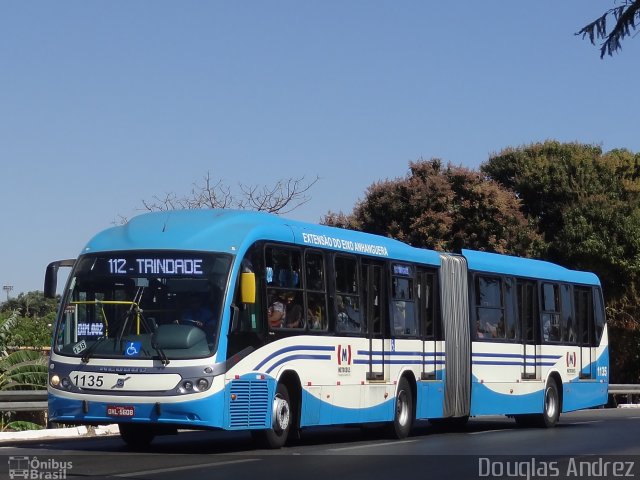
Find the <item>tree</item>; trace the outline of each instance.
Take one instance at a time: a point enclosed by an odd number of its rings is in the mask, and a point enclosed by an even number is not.
[[[636,22],[640,20],[640,0],[621,0],[619,5],[607,10],[604,14],[582,28],[576,35],[582,35],[582,38],[588,37],[591,43],[595,46],[595,39],[603,40],[600,49],[600,58],[602,58],[607,54],[611,56],[616,52],[622,48],[621,41],[631,34],[636,30]],[[607,24],[607,19],[613,17],[615,24],[613,28],[608,31]]]
[[[522,203],[523,212],[538,225],[546,243],[545,257],[568,267],[596,272],[602,280],[606,290],[614,297],[618,297],[635,288],[640,276],[640,155],[623,150],[615,150],[604,154],[599,146],[548,141],[519,148],[508,148],[490,158],[481,168],[484,173],[505,187],[514,191]]]
[[[26,293],[21,293],[15,298],[9,300],[0,305],[0,320],[3,315],[13,319],[9,329],[3,330],[0,322],[0,344],[3,346],[40,348],[51,344],[51,326],[54,322],[58,301],[54,299],[47,299],[40,290]]]
[[[358,203],[350,215],[330,213],[325,216],[322,223],[370,232],[395,238],[415,246],[447,251],[455,251],[464,248],[523,255],[533,254],[540,246],[540,238],[535,232],[535,228],[524,216],[520,210],[520,203],[514,194],[493,181],[488,180],[476,171],[450,165],[445,166],[439,158],[426,161],[410,162],[408,175],[403,178],[376,183],[369,187],[364,200]]]
[[[194,183],[189,195],[180,196],[175,193],[167,193],[162,197],[155,196],[152,201],[143,201],[144,209],[150,211],[162,211],[179,209],[228,208],[247,209],[279,214],[288,213],[309,201],[308,193],[320,178],[316,177],[309,182],[305,181],[305,177],[283,179],[270,186],[247,185],[240,183],[238,187],[239,191],[234,193],[231,188],[220,179],[214,180],[208,171],[201,183]]]
[[[640,253],[640,155],[624,150],[615,150],[605,153],[597,146],[574,143],[562,144],[553,140],[517,148],[508,148],[493,156],[480,169],[491,178],[514,191],[521,200],[523,210],[539,227],[546,243],[545,257],[568,267],[597,272],[602,283],[607,305],[612,372],[610,380],[614,383],[638,383],[640,379],[640,353],[637,348],[640,337]]]

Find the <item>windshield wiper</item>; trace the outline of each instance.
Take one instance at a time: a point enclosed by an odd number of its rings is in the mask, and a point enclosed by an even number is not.
[[[82,355],[81,360],[84,363],[88,363],[93,353],[96,350],[97,346],[104,342],[104,341],[108,339],[107,335],[102,337],[98,338],[95,342],[86,349]]]
[[[156,339],[156,333],[154,332],[151,337],[151,347],[157,352],[160,359],[163,365],[164,366],[165,366],[169,365],[170,361],[164,351],[157,342]]]

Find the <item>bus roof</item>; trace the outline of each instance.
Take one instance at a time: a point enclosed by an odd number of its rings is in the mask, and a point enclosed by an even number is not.
[[[222,209],[207,209],[203,210],[175,210],[142,214],[133,218],[125,224],[107,229],[94,236],[85,247],[82,253],[130,250],[183,250],[221,252],[235,255],[243,252],[258,240],[290,243],[348,253],[356,253],[384,259],[412,262],[438,267],[441,263],[439,252],[410,246],[400,241],[377,235],[327,226],[286,219],[276,215],[263,212]],[[597,276],[591,273],[570,270],[549,262],[505,255],[468,250],[462,250],[462,255],[467,259],[469,270],[483,272],[560,281],[591,285],[600,285]]]
[[[400,241],[381,236],[322,225],[318,225],[287,219],[264,212],[208,209],[204,210],[176,210],[143,214],[135,217],[123,225],[110,228],[99,233],[90,240],[82,253],[143,249],[148,250],[182,250],[222,252],[236,254],[245,250],[257,240],[292,243],[331,250],[413,262],[436,266],[440,266],[440,255],[434,251],[412,247]]]
[[[474,271],[510,275],[514,276],[556,281],[590,285],[601,285],[598,278],[594,273],[573,270],[545,261],[499,254],[468,250],[462,250],[462,254],[467,260],[469,270]]]

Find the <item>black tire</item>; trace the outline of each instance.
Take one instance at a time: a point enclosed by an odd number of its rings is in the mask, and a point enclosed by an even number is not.
[[[410,433],[413,423],[414,416],[413,401],[413,394],[408,381],[404,377],[399,380],[394,405],[394,419],[390,429],[390,433],[393,438],[400,439],[406,438]]]
[[[139,449],[139,448],[147,448],[155,437],[155,433],[151,427],[147,425],[132,424],[128,423],[119,424],[119,429],[121,438],[130,447]]]
[[[262,448],[277,449],[285,445],[290,431],[293,418],[293,412],[287,387],[280,382],[277,386],[272,406],[272,428],[267,430],[258,430],[252,431],[252,436]]]
[[[544,390],[543,409],[543,414],[523,414],[514,416],[516,423],[519,427],[530,427],[551,428],[555,426],[559,419],[561,408],[558,386],[557,382],[550,378]]]
[[[559,419],[561,407],[558,386],[555,380],[549,379],[546,386],[544,394],[544,399],[543,412],[540,418],[540,426],[548,428],[554,427],[557,423]]]

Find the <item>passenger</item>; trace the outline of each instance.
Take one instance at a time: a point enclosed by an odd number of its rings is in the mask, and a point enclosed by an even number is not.
[[[303,328],[304,326],[303,310],[301,306],[297,304],[288,306],[288,312],[286,316],[286,328]]]
[[[277,292],[272,292],[271,297],[271,303],[269,307],[267,312],[268,320],[270,328],[279,328],[283,327],[285,321],[286,315],[286,309],[285,304]]]

